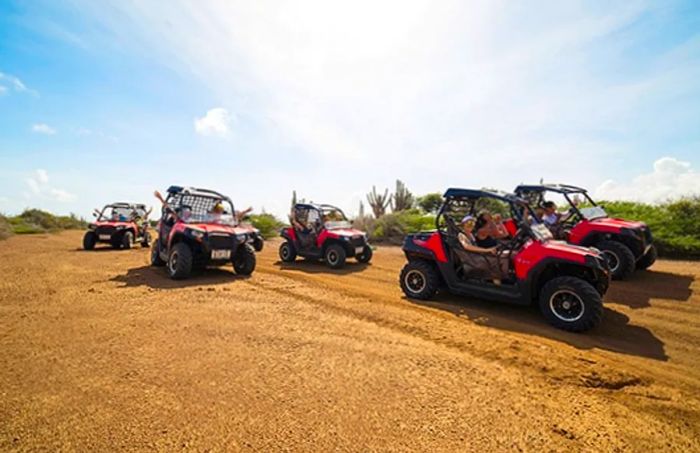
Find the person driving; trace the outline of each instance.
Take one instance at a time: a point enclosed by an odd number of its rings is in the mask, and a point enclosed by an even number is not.
[[[297,218],[296,211],[293,209],[290,214],[290,219],[293,227],[298,233],[299,240],[302,247],[309,247],[313,245],[314,239],[314,230],[307,225],[300,222]]]
[[[496,247],[481,247],[476,244],[476,239],[473,233],[476,223],[476,219],[470,215],[466,215],[460,223],[461,229],[457,236],[459,242],[465,253],[458,254],[462,262],[464,273],[468,276],[490,280],[499,285],[503,276],[507,274],[508,267],[507,258],[503,259],[499,258]]]
[[[489,211],[484,210],[478,214],[475,225],[475,241],[476,245],[487,248],[494,247],[498,244],[498,240],[509,237],[509,234],[502,222],[501,216],[498,214],[492,216]]]

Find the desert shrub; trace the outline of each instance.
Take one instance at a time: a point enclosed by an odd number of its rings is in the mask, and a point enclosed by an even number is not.
[[[278,235],[279,231],[284,225],[282,222],[273,215],[268,213],[250,215],[248,218],[253,226],[258,229],[263,237],[267,239]]]
[[[0,214],[0,240],[5,239],[11,235],[12,233],[11,225],[10,224],[5,216]]]
[[[87,223],[73,214],[66,216],[57,216],[42,210],[36,209],[26,209],[21,215],[5,218],[13,234],[28,234],[52,232],[70,229],[81,229],[86,228]]]
[[[431,215],[427,215],[416,209],[402,211],[385,214],[378,219],[365,218],[361,219],[355,219],[354,226],[359,229],[367,231],[371,239],[380,242],[401,243],[406,234],[413,233],[420,231],[431,230],[435,228],[435,217]]]
[[[439,193],[429,193],[418,198],[417,204],[424,212],[432,214],[436,214],[440,207],[443,201],[442,195]]]
[[[610,216],[631,220],[643,221],[651,228],[660,256],[687,258],[700,258],[700,197],[692,197],[657,205],[653,205],[631,202],[601,202]]]

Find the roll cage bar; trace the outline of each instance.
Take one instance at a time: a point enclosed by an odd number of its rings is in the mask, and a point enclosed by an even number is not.
[[[116,202],[105,205],[98,213],[97,220],[102,218],[105,211],[110,208],[119,208],[126,209],[130,210],[132,214],[136,212],[139,209],[143,210],[144,215],[143,216],[144,219],[147,219],[150,212],[144,204],[140,204],[125,202]]]
[[[525,209],[529,210],[531,217],[535,219],[534,213],[526,200],[519,197],[513,194],[482,190],[465,189],[455,188],[449,188],[443,195],[444,201],[436,217],[436,229],[441,231],[441,218],[445,217],[454,202],[462,204],[467,207],[467,211],[469,215],[476,215],[476,201],[485,198],[489,198],[501,201],[508,204],[510,208],[511,215],[518,225],[523,224],[523,213]]]
[[[182,203],[185,196],[189,196],[197,198],[204,198],[220,200],[223,202],[228,202],[232,210],[231,215],[233,215],[236,223],[238,222],[234,205],[229,197],[213,190],[192,187],[170,186],[167,190],[168,195],[166,201],[169,205],[171,199],[179,195],[178,206],[172,206],[173,209],[181,208],[183,203]]]
[[[580,194],[584,196],[588,202],[595,206],[599,206],[588,194],[587,190],[583,188],[571,185],[561,184],[543,184],[541,185],[520,185],[516,187],[515,192],[518,196],[525,196],[522,198],[527,198],[529,202],[534,202],[537,206],[541,206],[544,201],[544,194],[549,191],[562,194],[568,203],[570,207],[579,218],[579,219],[583,219],[584,217],[580,211],[568,195],[576,194]],[[530,193],[537,194],[536,199],[524,194],[532,194]]]
[[[333,205],[327,204],[303,203],[297,203],[294,207],[294,209],[313,209],[319,211],[322,215],[324,210],[334,210],[338,212],[342,215],[344,221],[348,220],[343,210]]]

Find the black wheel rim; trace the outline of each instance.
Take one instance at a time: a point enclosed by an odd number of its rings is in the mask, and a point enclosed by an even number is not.
[[[618,269],[619,265],[619,257],[614,252],[607,250],[602,252],[607,262],[611,272],[615,272]]]
[[[407,288],[413,293],[419,293],[425,289],[427,281],[423,273],[417,270],[411,270],[406,274],[405,279],[405,283]]]
[[[170,257],[169,262],[169,269],[172,275],[176,273],[177,266],[178,256],[177,252],[173,252]]]
[[[574,292],[568,289],[556,291],[550,298],[549,303],[550,311],[559,319],[566,322],[574,322],[582,318],[585,312],[585,305],[580,297]]]
[[[289,247],[288,245],[284,245],[282,248],[282,258],[285,260],[287,260],[289,256]]]
[[[338,257],[338,255],[336,251],[332,250],[328,252],[327,258],[329,263],[333,265],[337,263]]]

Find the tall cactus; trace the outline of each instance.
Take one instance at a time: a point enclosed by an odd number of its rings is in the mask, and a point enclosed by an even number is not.
[[[358,218],[364,218],[365,216],[364,204],[363,203],[360,199],[359,206]]]
[[[295,190],[293,190],[293,194],[291,204],[291,205],[292,210],[297,203],[297,195]]]
[[[407,188],[403,182],[397,179],[396,184],[396,189],[394,194],[392,198],[392,210],[395,212],[411,209],[415,203],[415,198]]]
[[[385,214],[387,206],[391,203],[391,198],[388,192],[388,189],[385,189],[384,195],[380,195],[376,192],[376,188],[374,185],[371,193],[367,194],[367,200],[369,204],[372,209],[375,218],[378,218]]]

